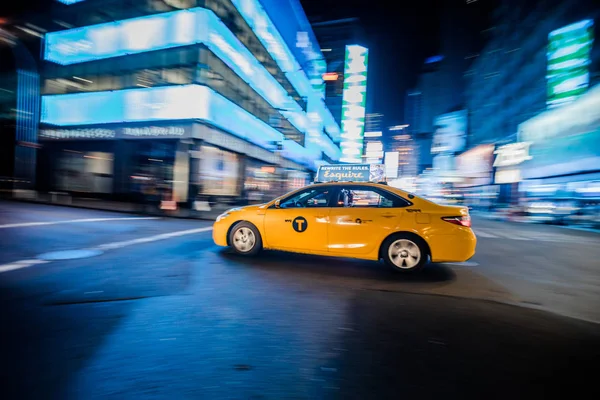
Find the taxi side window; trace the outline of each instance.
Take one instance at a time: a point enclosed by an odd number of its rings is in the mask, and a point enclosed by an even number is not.
[[[283,200],[280,204],[280,208],[309,208],[328,207],[330,191],[328,188],[316,188],[303,191]]]
[[[337,204],[338,207],[372,208],[396,208],[409,206],[411,204],[402,198],[391,193],[380,190],[376,190],[369,188],[352,188],[351,187],[341,189],[338,195]]]

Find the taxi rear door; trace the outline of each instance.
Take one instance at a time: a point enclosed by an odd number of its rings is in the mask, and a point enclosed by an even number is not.
[[[272,205],[266,212],[264,222],[264,228],[266,244],[268,248],[311,253],[327,253],[329,213],[330,213],[331,188],[327,186],[319,186],[317,187],[310,187],[281,200],[278,207]]]
[[[378,248],[385,237],[398,230],[404,213],[403,208],[410,204],[405,200],[385,190],[372,186],[348,185],[342,187],[336,195],[337,199],[330,213],[329,236],[329,252],[352,255],[368,254]]]

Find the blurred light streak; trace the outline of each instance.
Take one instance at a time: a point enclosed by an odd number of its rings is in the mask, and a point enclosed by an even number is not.
[[[342,141],[340,146],[344,155],[355,156],[353,157],[342,157],[340,161],[348,163],[361,163],[362,149],[365,122],[368,58],[369,50],[363,46],[355,45],[348,45],[346,48],[346,54],[344,74],[344,88],[342,98]],[[350,143],[358,143],[362,145],[357,149],[347,145]]]

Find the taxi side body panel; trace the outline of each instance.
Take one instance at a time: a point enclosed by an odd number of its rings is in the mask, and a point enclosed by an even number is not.
[[[398,209],[356,208],[332,208],[330,214],[328,249],[331,255],[353,257],[361,255],[369,259],[377,259],[380,245],[386,237],[400,229],[403,212]]]
[[[267,209],[263,224],[265,233],[263,236],[263,244],[265,248],[277,249],[281,250],[297,252],[309,252],[312,254],[318,254],[327,253],[329,218],[330,208],[325,207],[323,208],[283,209],[271,208]]]
[[[477,241],[473,231],[468,227],[452,224],[443,220],[443,217],[459,216],[463,213],[468,213],[467,209],[463,207],[443,206],[435,204],[419,199],[419,204],[423,211],[415,216],[416,222],[416,233],[426,241],[430,249],[431,262],[462,262],[467,260],[474,255]],[[424,217],[426,213],[427,218]]]
[[[442,220],[440,214],[436,218],[432,218],[432,223],[426,228],[420,230],[420,236],[424,238],[430,249],[432,262],[462,262],[471,258],[475,253],[476,244],[477,240],[471,228],[451,224]]]

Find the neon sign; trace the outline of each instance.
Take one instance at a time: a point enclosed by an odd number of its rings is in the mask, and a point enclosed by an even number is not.
[[[342,140],[341,145],[342,157],[339,161],[350,163],[358,163],[362,161],[362,152],[365,122],[365,114],[367,83],[368,53],[368,49],[358,45],[350,45],[346,47],[346,54],[344,76],[344,85],[342,101]]]
[[[571,102],[587,90],[590,81],[589,72],[590,56],[593,43],[593,20],[585,20],[561,28],[550,33],[548,37],[549,41],[547,55],[548,62],[547,73],[547,107],[556,107]]]

